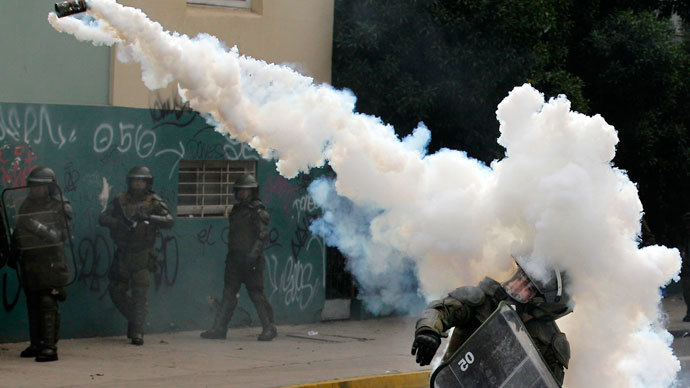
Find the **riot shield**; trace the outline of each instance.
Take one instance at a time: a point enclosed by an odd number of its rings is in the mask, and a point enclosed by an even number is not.
[[[536,348],[519,316],[514,309],[502,301],[496,310],[455,353],[450,360],[441,364],[432,374],[430,384],[432,388],[506,387],[558,388],[559,386]]]
[[[46,184],[3,189],[1,200],[4,220],[10,239],[11,249],[22,273],[21,279],[24,287],[28,289],[36,289],[67,286],[70,282],[70,273],[75,273],[74,268],[69,269],[69,264],[75,264],[68,215],[71,211],[58,186]]]
[[[4,267],[9,260],[10,250],[10,235],[8,231],[4,216],[2,216],[0,220],[0,268]],[[0,200],[0,214],[4,215],[4,207]]]

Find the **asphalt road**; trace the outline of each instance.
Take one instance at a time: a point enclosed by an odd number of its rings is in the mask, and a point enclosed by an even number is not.
[[[678,387],[690,387],[690,336],[675,339],[672,345],[674,352],[679,359],[681,363],[681,370],[678,376]]]

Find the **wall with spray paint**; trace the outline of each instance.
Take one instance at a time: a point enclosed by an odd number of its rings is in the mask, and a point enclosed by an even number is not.
[[[0,15],[0,52],[4,53],[0,69],[0,102],[35,102],[69,104],[109,104],[109,90],[111,49],[107,47],[96,47],[76,41],[63,34],[57,34],[46,21],[48,13],[54,9],[55,0],[44,0],[22,1],[11,0],[2,2],[3,10]]]
[[[108,282],[107,271],[112,260],[114,246],[106,228],[98,226],[98,215],[113,196],[126,189],[125,176],[130,167],[140,164],[149,165],[155,177],[154,190],[163,197],[174,213],[177,205],[178,164],[182,160],[256,160],[262,199],[271,214],[270,241],[266,248],[265,292],[274,308],[277,323],[304,323],[318,320],[325,301],[325,245],[321,238],[311,234],[307,226],[318,210],[305,188],[311,180],[307,175],[288,180],[277,174],[271,162],[263,160],[247,145],[226,138],[216,132],[195,112],[179,101],[158,101],[150,109],[24,104],[0,104],[0,185],[3,189],[24,185],[29,172],[39,164],[54,168],[63,192],[71,201],[76,215],[72,224],[75,282],[67,287],[68,299],[62,306],[62,338],[124,334],[126,323],[111,303],[107,290]],[[171,330],[198,330],[210,327],[222,289],[228,227],[225,218],[176,218],[175,228],[162,232],[156,242],[159,264],[149,295],[148,333]],[[26,340],[28,336],[25,300],[14,270],[7,267],[0,269],[3,307],[0,313],[0,342]],[[259,321],[243,287],[231,325],[257,325]]]

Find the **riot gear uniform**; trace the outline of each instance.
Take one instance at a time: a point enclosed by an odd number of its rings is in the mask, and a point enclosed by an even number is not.
[[[201,333],[201,338],[214,339],[226,339],[227,327],[237,304],[237,294],[243,282],[246,286],[249,296],[255,307],[263,328],[262,332],[257,339],[261,341],[270,341],[278,334],[274,324],[273,310],[263,292],[264,286],[263,274],[265,265],[264,246],[269,234],[268,227],[270,216],[263,204],[257,197],[258,191],[258,183],[253,175],[247,174],[239,177],[234,186],[235,195],[240,202],[234,205],[228,217],[229,223],[228,252],[225,269],[223,294],[220,307],[216,314],[213,326],[210,330]],[[238,192],[243,189],[249,189],[251,194],[244,196]]]
[[[29,322],[30,346],[21,353],[21,357],[35,357],[36,361],[53,361],[58,359],[56,344],[59,338],[60,316],[58,302],[66,299],[65,287],[69,282],[69,271],[65,262],[65,243],[69,240],[68,223],[72,218],[72,210],[68,200],[60,194],[54,172],[47,167],[38,167],[31,172],[27,179],[29,193],[20,206],[16,218],[16,225],[12,240],[16,252],[19,257],[12,257],[9,265],[16,268],[19,263],[22,285],[26,294]]]
[[[488,277],[481,281],[477,287],[466,286],[458,288],[450,293],[444,299],[431,302],[423,312],[416,325],[412,354],[417,354],[417,362],[421,365],[429,365],[440,343],[440,338],[448,336],[444,333],[451,328],[455,328],[444,356],[444,361],[448,360],[455,352],[479,327],[496,309],[501,301],[506,301],[513,306],[521,318],[530,336],[558,384],[562,384],[564,376],[564,369],[568,367],[570,356],[570,347],[565,335],[558,327],[555,320],[571,312],[568,298],[558,280],[547,282],[533,281],[531,286],[524,284],[521,277],[525,272],[518,262],[517,270],[510,280],[502,284]],[[527,296],[531,287],[537,290],[527,300],[521,301],[516,299]],[[563,274],[558,273],[558,279],[562,279]]]
[[[117,195],[108,205],[104,212],[99,217],[99,224],[110,229],[110,235],[117,247],[109,273],[110,282],[109,289],[111,300],[128,321],[127,337],[131,339],[132,344],[143,345],[143,331],[147,310],[146,298],[151,279],[151,271],[155,271],[156,263],[154,248],[155,239],[159,228],[167,229],[173,226],[174,220],[165,202],[151,190],[153,178],[148,168],[144,166],[136,166],[129,171],[127,178],[128,191]],[[144,187],[135,187],[137,180],[146,182]]]

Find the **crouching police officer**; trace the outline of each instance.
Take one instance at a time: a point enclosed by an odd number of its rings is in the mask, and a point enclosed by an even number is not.
[[[146,300],[151,278],[151,272],[156,270],[156,259],[154,251],[154,244],[159,228],[167,229],[173,226],[174,220],[162,198],[152,191],[153,177],[146,166],[138,166],[131,168],[126,178],[128,191],[117,195],[108,205],[104,212],[99,217],[99,224],[110,229],[110,234],[116,246],[114,259],[109,272],[110,283],[109,288],[110,297],[116,307],[128,321],[127,336],[133,345],[143,345],[143,332],[147,310]]]
[[[68,200],[59,191],[55,174],[50,168],[39,166],[30,173],[27,179],[28,195],[19,207],[13,238],[14,251],[8,264],[15,269],[19,265],[22,285],[26,294],[29,323],[30,345],[21,353],[21,357],[33,357],[37,362],[58,361],[57,344],[59,338],[60,318],[58,302],[66,299],[65,287],[69,282],[69,271],[65,262],[65,243],[69,240],[68,223],[72,218],[72,210]]]
[[[568,367],[570,356],[570,347],[565,335],[556,325],[555,320],[571,312],[569,298],[563,289],[563,274],[555,269],[546,283],[527,273],[523,264],[529,259],[521,256],[515,259],[515,268],[511,277],[502,283],[488,277],[484,278],[477,287],[466,286],[458,288],[448,294],[444,299],[431,302],[423,312],[416,324],[415,337],[412,347],[412,355],[416,355],[416,361],[422,366],[430,363],[441,343],[441,339],[450,328],[455,328],[443,358],[447,362],[453,355],[488,318],[497,308],[500,302],[504,301],[513,306],[537,349],[557,383],[562,386],[564,375],[564,369]]]

